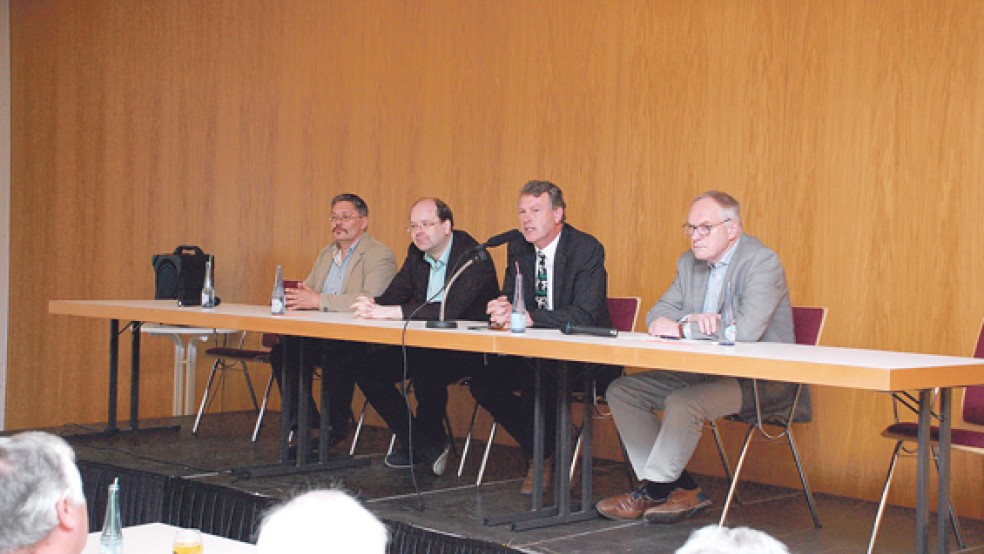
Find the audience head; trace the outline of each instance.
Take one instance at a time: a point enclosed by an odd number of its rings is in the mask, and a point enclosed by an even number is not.
[[[324,554],[343,551],[348,554],[382,554],[387,551],[388,533],[386,526],[354,499],[341,490],[318,490],[302,494],[282,505],[276,507],[264,517],[256,545],[261,554],[281,554],[287,552],[294,554]]]
[[[453,213],[447,204],[438,198],[423,198],[414,203],[410,213],[410,221],[408,230],[415,245],[422,251],[434,258],[440,258],[444,251],[452,234],[453,226]]]
[[[566,219],[566,206],[561,189],[549,181],[529,181],[521,190],[518,204],[520,228],[526,240],[539,248],[543,248],[550,244],[560,232]]]
[[[711,525],[693,532],[687,542],[677,550],[675,554],[790,554],[786,546],[766,533],[745,527],[731,529],[715,525]]]
[[[345,193],[336,196],[332,199],[330,220],[334,239],[344,248],[348,247],[360,238],[367,229],[368,225],[368,208],[364,200],[355,194]]]
[[[0,535],[0,554],[12,554],[21,552],[75,554],[83,551],[88,533],[88,515],[79,471],[75,464],[75,453],[64,439],[42,432],[25,432],[8,437],[0,437],[0,521],[4,530]]]
[[[691,249],[697,259],[717,264],[741,235],[741,222],[739,204],[734,198],[726,193],[715,191],[709,191],[700,195],[692,202],[684,229],[691,241]]]

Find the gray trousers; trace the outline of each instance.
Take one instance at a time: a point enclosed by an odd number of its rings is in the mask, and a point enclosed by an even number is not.
[[[680,372],[653,371],[619,377],[607,388],[606,397],[630,461],[637,476],[648,481],[667,483],[678,479],[695,451],[702,433],[703,422],[739,412],[742,404],[742,393],[737,379]]]

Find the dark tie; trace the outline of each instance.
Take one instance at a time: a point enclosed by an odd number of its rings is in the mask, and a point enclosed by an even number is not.
[[[548,309],[548,291],[546,259],[544,252],[539,252],[538,257],[535,294],[536,304],[538,309]]]

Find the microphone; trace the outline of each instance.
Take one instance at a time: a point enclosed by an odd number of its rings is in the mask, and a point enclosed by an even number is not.
[[[445,321],[445,308],[447,297],[452,285],[457,279],[466,269],[477,261],[488,259],[488,254],[483,250],[479,250],[474,253],[473,257],[467,260],[451,277],[443,288],[444,294],[441,301],[439,315],[439,320],[436,321],[430,320],[425,323],[425,328],[446,329],[457,328],[457,321]]]
[[[477,251],[497,247],[501,245],[524,237],[522,233],[516,229],[512,229],[489,238],[486,242],[473,247]]]
[[[559,330],[563,333],[568,335],[579,334],[583,334],[596,336],[613,338],[618,336],[618,330],[614,328],[575,325],[569,322],[568,322]]]
[[[426,321],[425,328],[446,329],[457,328],[456,321],[445,321],[445,308],[447,297],[452,285],[463,272],[474,263],[489,260],[487,248],[496,247],[524,236],[518,230],[512,229],[489,238],[485,243],[479,244],[462,254],[461,258],[468,254],[467,261],[455,272],[442,289],[444,293],[440,306],[439,319],[435,321]]]

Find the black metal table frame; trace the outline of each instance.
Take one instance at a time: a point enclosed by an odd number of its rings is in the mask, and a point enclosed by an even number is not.
[[[573,459],[571,439],[571,389],[569,379],[569,364],[565,361],[556,361],[557,374],[556,431],[554,455],[554,506],[545,506],[543,497],[545,430],[543,394],[549,394],[542,385],[544,366],[543,360],[534,359],[534,426],[533,449],[533,487],[530,510],[485,518],[484,523],[488,525],[510,524],[511,531],[535,529],[593,519],[599,517],[592,502],[593,420],[589,406],[585,405],[582,415],[582,458],[581,501],[579,507],[575,507],[571,500],[570,476]],[[589,391],[593,373],[586,367],[583,373],[583,391]]]

